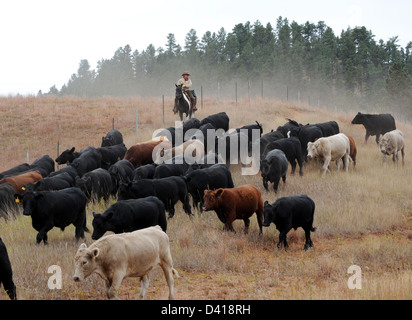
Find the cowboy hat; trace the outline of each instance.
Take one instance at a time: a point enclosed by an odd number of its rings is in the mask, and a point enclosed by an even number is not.
[[[186,71],[183,73],[182,72],[182,76],[187,75],[191,76],[190,75],[190,73]]]

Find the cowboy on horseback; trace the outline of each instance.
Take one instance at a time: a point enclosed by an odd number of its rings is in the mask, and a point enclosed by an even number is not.
[[[179,79],[177,84],[182,86],[184,93],[187,95],[190,100],[192,112],[197,111],[196,102],[197,102],[197,98],[194,91],[194,90],[189,89],[192,87],[192,82],[189,78],[190,75],[189,72],[184,72],[181,79]],[[176,113],[179,111],[175,110],[173,111]]]

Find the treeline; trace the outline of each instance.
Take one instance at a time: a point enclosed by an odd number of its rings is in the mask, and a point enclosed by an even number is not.
[[[412,107],[412,41],[403,49],[399,44],[396,36],[386,41],[382,40],[376,41],[372,32],[364,27],[349,28],[338,36],[324,22],[299,24],[279,17],[274,27],[268,22],[265,27],[258,21],[253,24],[249,22],[237,24],[229,34],[222,28],[216,32],[206,32],[201,38],[193,28],[187,33],[183,49],[176,41],[174,34],[168,34],[165,48],[156,48],[151,44],[143,51],[134,50],[128,45],[118,48],[111,59],[101,59],[94,71],[87,60],[81,60],[77,71],[59,91],[55,86],[50,88],[49,94],[64,95],[95,96],[111,95],[116,96],[157,96],[174,94],[174,85],[184,69],[191,72],[195,90],[199,91],[201,86],[206,93],[215,94],[218,82],[222,93],[233,97],[233,84],[239,85],[239,96],[253,91],[266,96],[283,98],[290,93],[308,102],[317,103],[321,100],[322,104],[348,104],[355,103],[370,107],[382,106],[390,102],[398,105]]]

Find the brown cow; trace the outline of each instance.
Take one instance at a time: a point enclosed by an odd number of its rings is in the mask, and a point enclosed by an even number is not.
[[[356,160],[357,150],[355,142],[353,137],[350,136],[346,134],[347,138],[348,137],[350,144],[350,157],[352,160],[355,167],[356,165]]]
[[[247,234],[250,222],[249,219],[255,211],[261,235],[262,233],[263,211],[264,207],[261,193],[258,188],[250,184],[245,185],[234,188],[222,188],[215,190],[204,190],[204,204],[203,209],[204,211],[215,210],[219,219],[224,223],[224,230],[234,231],[232,224],[235,219],[243,219],[245,224],[245,232]]]
[[[125,154],[124,159],[130,162],[137,168],[144,165],[149,164],[154,162],[152,154],[155,147],[161,143],[163,144],[165,148],[170,148],[171,146],[170,142],[161,140],[155,141],[156,140],[152,141],[139,143],[129,148]]]
[[[23,187],[30,183],[34,183],[39,180],[43,178],[39,171],[35,170],[37,171],[31,171],[27,172],[17,175],[9,177],[3,178],[5,179],[0,180],[0,183],[10,183],[13,187],[16,193],[21,195],[25,192],[24,191]]]

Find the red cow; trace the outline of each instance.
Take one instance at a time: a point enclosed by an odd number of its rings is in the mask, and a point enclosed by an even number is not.
[[[0,180],[0,183],[10,183],[13,187],[14,189],[17,194],[23,194],[25,190],[21,188],[25,187],[28,183],[34,183],[39,180],[43,178],[39,171],[35,170],[37,171],[31,171],[17,175],[9,177],[3,178],[5,179]]]
[[[152,153],[154,149],[157,145],[161,143],[165,144],[165,149],[168,145],[170,147],[168,141],[164,141],[158,140],[160,141],[150,141],[136,144],[128,149],[124,157],[124,159],[130,162],[137,168],[144,165],[149,164],[154,162],[153,160]]]
[[[261,193],[258,188],[250,184],[245,185],[234,188],[222,188],[215,190],[204,190],[204,204],[203,209],[204,211],[215,210],[219,218],[224,224],[224,230],[234,231],[232,224],[234,220],[239,219],[244,220],[245,226],[245,233],[247,233],[250,223],[249,219],[255,211],[261,235],[262,233],[263,211],[264,207]]]

